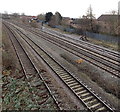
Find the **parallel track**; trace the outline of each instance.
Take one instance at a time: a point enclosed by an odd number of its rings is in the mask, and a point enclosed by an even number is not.
[[[69,41],[64,38],[59,38],[53,34],[47,33],[45,33],[41,31],[38,32],[38,30],[36,31],[32,29],[32,30],[28,28],[27,26],[27,29],[26,28],[25,26],[21,26],[25,29],[28,30],[38,36],[43,38],[48,41],[66,50],[80,57],[96,66],[110,73],[115,76],[119,77],[120,79],[120,71],[119,66],[120,62],[119,58],[120,59],[119,53],[112,51],[111,51],[107,49],[101,49],[103,48],[96,46],[98,45],[92,45],[89,43],[83,43],[82,45],[82,41],[80,44],[78,44],[74,42]],[[108,54],[104,54],[105,52],[108,52]],[[104,50],[104,53],[103,52],[99,52]],[[101,50],[99,51],[98,52],[98,49]],[[22,25],[18,25],[20,26]],[[68,49],[69,47],[69,51]],[[84,46],[85,45],[87,46]],[[93,48],[95,49],[92,49]]]
[[[42,32],[44,32],[58,38],[59,37],[64,38],[62,37],[66,37],[63,39],[67,38],[73,40],[78,42],[76,43],[78,43],[82,46],[86,47],[86,45],[88,49],[89,47],[92,51],[92,49],[96,51],[97,52],[99,52],[103,55],[107,56],[108,54],[108,57],[114,59],[112,60],[117,59],[117,62],[120,57],[120,53],[116,51],[111,50],[104,47],[93,44],[85,41],[80,40],[76,40],[71,37],[71,36],[64,34],[60,33],[59,31],[59,33],[56,31],[52,31],[52,33],[50,29],[50,32],[44,31],[42,31]],[[19,23],[13,23],[16,24],[16,25],[21,27],[24,28],[31,29],[29,26],[23,25]],[[32,30],[37,31],[39,34],[39,30],[41,32],[41,31],[41,30],[37,28],[35,29],[36,28],[32,28]],[[48,28],[44,28],[47,29],[49,31],[49,29]]]
[[[53,100],[55,104],[57,109],[59,110],[63,110],[62,109],[59,105],[59,103],[56,99],[49,87],[40,73],[39,70],[35,64],[32,60],[32,59],[29,55],[29,54],[24,48],[21,42],[19,41],[14,33],[15,33],[12,29],[5,24],[4,24],[7,29],[7,33],[8,32],[10,36],[9,36],[14,48],[20,63],[22,68],[24,72],[24,74],[26,78],[28,81],[28,83],[30,87],[31,88],[35,86],[37,86],[38,88],[39,89],[39,83],[40,83],[42,79],[42,81],[45,87],[44,89],[46,89]],[[36,101],[38,100],[34,99],[36,103],[38,106],[39,108],[39,104],[43,103],[44,101],[45,103],[45,100],[41,101]],[[35,97],[36,92],[32,91],[33,97]],[[46,95],[46,93],[42,93],[45,95]],[[40,90],[37,91],[41,92],[40,91]],[[12,34],[12,38],[11,36]]]
[[[82,46],[86,46],[97,51],[99,51],[104,54],[110,56],[112,58],[113,56],[113,60],[116,56],[117,61],[119,57],[120,59],[120,53],[116,51],[111,50],[104,47],[93,44],[86,41],[82,41],[82,40],[75,39],[71,36],[69,35],[63,34],[57,31],[51,30],[47,28],[44,29],[48,30],[43,32],[49,33],[53,35],[56,35],[58,38],[58,36],[63,37],[76,41],[78,43],[84,45]],[[38,29],[36,30],[40,31],[42,30]]]
[[[31,39],[31,38],[24,34],[20,31],[18,29],[20,36],[21,34],[21,36],[31,47],[48,65],[57,75],[65,84],[76,96],[79,100],[80,99],[83,103],[90,111],[95,112],[103,111],[108,112],[112,112],[114,111],[99,98],[92,92],[80,81],[67,70],[49,54],[42,48],[38,45],[32,40]]]
[[[101,68],[106,71],[120,78],[120,72],[119,65],[120,63],[118,62],[119,60],[120,59],[116,60],[118,59],[113,60],[113,59],[107,56],[107,57],[104,56],[99,53],[97,53],[94,51],[92,50],[91,52],[87,47],[87,49],[83,47],[82,49],[81,45],[75,45],[75,42],[74,44],[70,42],[68,42],[64,39],[54,38],[53,35],[51,39],[50,36],[51,35],[46,35],[45,33],[45,35],[41,33],[38,34],[37,32],[31,30],[30,32],[31,32],[38,36],[43,38],[48,41],[64,49],[80,57],[96,66]],[[68,50],[69,47],[72,50]],[[78,52],[75,54],[74,51]]]

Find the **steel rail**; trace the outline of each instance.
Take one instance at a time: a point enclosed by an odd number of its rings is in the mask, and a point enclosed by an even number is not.
[[[61,79],[73,92],[86,106],[89,110],[93,112],[96,111],[96,112],[102,110],[108,111],[108,110],[113,112],[113,110],[107,105],[90,90],[81,82],[75,77],[67,70],[57,61],[49,54],[42,48],[31,40],[31,38],[26,35],[23,35],[27,37],[23,39],[36,51],[36,52],[48,65]],[[90,104],[90,99],[92,99],[92,101]],[[77,89],[76,87],[77,85]]]
[[[5,24],[4,24],[9,30],[9,32],[10,30],[12,34],[15,38],[25,53],[30,61],[34,68],[37,72],[37,74],[38,74],[40,79],[42,79],[42,81],[50,95],[53,99],[53,100],[56,105],[58,109],[59,110],[63,110],[60,106],[58,101],[56,99],[49,87],[42,76],[39,72],[39,70],[29,56],[25,49],[23,48],[22,43],[19,43],[21,42],[17,39],[15,33],[14,35],[15,32],[9,27]],[[18,53],[19,52],[16,52],[21,65],[22,65],[22,67],[27,78],[28,79],[26,71],[24,68],[22,61]],[[28,82],[31,88],[32,88],[31,84]],[[12,43],[14,47],[14,43],[12,41]],[[15,51],[17,51],[16,48]],[[37,101],[36,100],[36,102],[37,102]]]
[[[87,61],[100,68],[114,75],[119,78],[120,78],[119,73],[119,66],[116,67],[118,68],[116,68],[112,66],[110,65],[112,64],[104,64],[105,63],[97,59],[96,60],[94,56],[94,58],[90,56],[89,57],[90,59],[92,59],[94,60],[91,60],[87,59],[88,56],[85,57],[87,58],[85,58],[81,57],[79,54],[75,53],[77,54],[73,53],[73,51],[69,50],[67,50],[69,49],[62,46],[60,45],[63,44],[64,41],[62,42],[58,45],[58,42],[54,42],[52,39],[52,41],[44,36],[42,34],[42,39],[43,38],[48,41],[49,41],[54,44],[72,53],[73,54],[74,54],[82,58]],[[75,48],[74,51],[84,54],[83,55],[85,54],[81,52],[83,51],[77,51]],[[99,64],[98,64],[92,61],[94,61],[95,60],[97,62],[99,62]],[[37,36],[41,36],[40,34],[36,34]],[[103,64],[106,66],[101,65],[101,63]],[[65,47],[68,43],[64,45]],[[67,47],[69,47],[68,45]],[[73,48],[72,47],[72,49],[73,49]],[[110,71],[110,69],[111,69],[111,70]],[[114,71],[114,69],[115,69],[115,70]]]

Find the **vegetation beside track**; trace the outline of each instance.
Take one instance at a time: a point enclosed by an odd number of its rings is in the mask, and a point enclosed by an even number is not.
[[[120,96],[120,85],[119,81],[120,83],[119,79],[117,79],[113,77],[112,77],[109,73],[107,77],[105,74],[106,73],[98,72],[100,71],[95,68],[91,67],[91,65],[88,65],[83,59],[81,63],[79,63],[70,56],[66,54],[61,54],[62,59],[63,58],[70,63],[77,67],[79,71],[87,75],[92,81],[96,83],[101,87],[107,92],[111,94],[113,94],[117,97],[119,98]]]
[[[96,45],[102,46],[109,49],[117,51],[119,50],[119,46],[118,43],[114,44],[103,41],[98,40],[91,38],[87,37],[88,41],[89,42]],[[58,32],[71,35],[75,36],[79,38],[79,35],[77,34],[72,33],[60,30],[61,29],[55,28],[51,28],[50,26],[44,25],[46,27],[51,29],[52,30],[58,31]]]
[[[41,89],[40,93],[39,95],[37,94],[34,96],[32,92],[32,91],[36,91],[37,93],[37,88],[36,87],[30,88],[29,84],[24,75],[21,67],[18,60],[11,43],[9,39],[7,34],[3,28],[2,43],[2,57],[3,61],[2,70],[2,79],[3,83],[2,88],[2,110],[34,110],[38,109],[43,110],[53,110],[57,108],[55,106],[53,100],[49,95],[45,98],[44,93],[46,93],[46,90]],[[40,101],[40,104],[36,103],[35,99],[38,101]],[[39,87],[43,88],[42,87],[43,84],[41,80],[41,86]]]

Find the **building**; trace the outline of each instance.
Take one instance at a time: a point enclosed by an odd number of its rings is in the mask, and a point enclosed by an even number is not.
[[[119,34],[118,33],[118,14],[115,15],[111,14],[106,14],[102,15],[97,19],[100,27],[100,32],[107,33],[113,35]]]
[[[106,15],[102,15],[96,20],[101,21],[107,22],[110,21],[117,21],[118,17],[118,15],[110,15],[112,14],[108,15],[110,14],[104,14]]]

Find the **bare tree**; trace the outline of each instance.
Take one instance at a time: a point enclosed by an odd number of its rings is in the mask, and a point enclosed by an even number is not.
[[[61,14],[58,12],[56,12],[55,15],[55,21],[57,25],[61,24],[62,18]]]
[[[18,13],[13,13],[13,15],[12,13],[13,17],[17,18],[18,17],[21,15]]]
[[[111,10],[109,13],[109,14],[116,15],[118,14],[118,11],[115,10]]]
[[[95,19],[95,17],[93,13],[93,11],[91,5],[90,5],[87,11],[86,17],[90,20],[90,28],[92,32],[93,30],[93,19]]]

